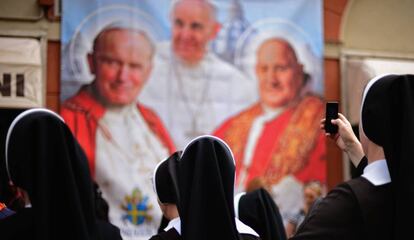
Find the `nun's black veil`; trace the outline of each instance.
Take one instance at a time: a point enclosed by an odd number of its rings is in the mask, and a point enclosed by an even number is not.
[[[33,221],[35,231],[33,239],[97,239],[97,234],[93,199],[92,184],[86,157],[78,143],[71,134],[70,130],[59,116],[45,109],[32,109],[20,114],[12,124],[9,130],[6,141],[6,163],[9,177],[13,184],[27,191],[31,202],[34,220]]]
[[[18,209],[19,206],[18,201],[13,201],[13,192],[9,189],[8,182],[8,178],[5,165],[5,144],[7,132],[9,127],[11,123],[16,117],[18,115],[26,109],[0,109],[0,201],[6,204],[10,208],[14,210]]]
[[[241,196],[238,202],[238,208],[237,208],[239,219],[244,223],[253,228],[260,236],[262,240],[286,240],[286,236],[284,227],[282,219],[278,208],[269,193],[265,189],[261,188],[245,194]]]
[[[383,147],[391,177],[394,193],[395,204],[394,239],[403,239],[411,235],[411,225],[414,212],[414,125],[414,75],[385,75],[370,81],[365,89],[361,112],[361,118],[362,128],[365,134],[370,140],[378,145]]]
[[[232,153],[227,145],[221,140],[212,136],[201,136],[191,141],[184,150],[181,158],[177,165],[177,175],[175,176],[178,182],[179,194],[178,193],[179,202],[178,206],[181,222],[181,235],[185,240],[202,239],[225,239],[230,240],[239,238],[235,223],[234,203],[233,198],[234,191],[235,165]]]

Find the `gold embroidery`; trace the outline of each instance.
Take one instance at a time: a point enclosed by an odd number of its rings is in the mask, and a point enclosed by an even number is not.
[[[264,174],[261,178],[268,186],[275,184],[288,174],[295,173],[304,168],[308,162],[310,153],[314,148],[321,130],[319,128],[320,119],[323,117],[324,109],[323,101],[319,97],[312,95],[306,95],[298,104],[293,106],[294,110],[291,119],[278,140],[273,145],[270,166],[263,166],[267,168]],[[243,168],[242,163],[243,156],[247,141],[249,132],[255,118],[262,114],[262,109],[258,103],[235,118],[232,124],[225,132],[223,137],[231,148],[236,158],[236,163],[239,168]]]
[[[236,166],[240,166],[247,140],[250,129],[252,126],[254,119],[262,113],[262,110],[259,104],[256,104],[249,109],[237,116],[233,123],[225,133],[224,136],[225,141],[228,143],[236,157]]]
[[[274,147],[270,166],[267,169],[264,176],[267,185],[272,185],[278,182],[283,177],[288,174],[297,172],[305,167],[308,162],[310,153],[315,146],[317,138],[320,133],[319,124],[320,120],[323,116],[323,103],[320,98],[312,95],[306,95],[296,107],[291,119],[290,120],[278,143]]]

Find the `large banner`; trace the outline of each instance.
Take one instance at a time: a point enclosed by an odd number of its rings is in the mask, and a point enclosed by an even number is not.
[[[310,181],[326,183],[325,140],[318,124],[324,113],[322,58],[323,54],[322,23],[322,0],[235,0],[229,1],[171,0],[98,0],[92,1],[72,0],[63,2],[62,51],[61,113],[86,152],[93,174],[110,206],[109,216],[112,222],[119,226],[124,237],[133,239],[146,238],[156,232],[161,215],[151,184],[152,171],[157,163],[176,150],[182,150],[190,140],[199,135],[212,134],[225,140],[233,151],[236,162],[236,192],[252,190],[262,186],[270,192],[281,210],[285,223],[303,207],[303,184]]]

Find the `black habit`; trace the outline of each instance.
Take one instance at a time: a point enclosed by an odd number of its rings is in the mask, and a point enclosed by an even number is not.
[[[319,204],[312,209],[292,240],[313,239],[325,239],[374,240],[408,239],[411,234],[412,217],[414,213],[414,181],[413,177],[414,163],[413,159],[414,155],[414,75],[383,75],[371,80],[365,89],[361,109],[361,119],[362,129],[367,138],[372,142],[383,148],[387,167],[380,170],[382,174],[388,175],[390,181],[374,185],[372,180],[362,176],[341,184],[330,192]],[[373,159],[372,164],[385,160]],[[363,166],[366,161],[362,161]]]
[[[0,221],[1,239],[71,239],[87,240],[92,239],[108,239],[107,236],[116,236],[112,239],[120,239],[119,230],[110,224],[96,220],[92,182],[86,157],[83,151],[62,119],[57,114],[45,109],[31,109],[20,114],[12,123],[8,131],[6,139],[6,162],[8,179],[16,186],[26,191],[30,200],[31,207],[20,210],[10,217]]]
[[[362,239],[360,240],[376,239],[381,240],[392,239],[391,229],[393,218],[393,214],[392,183],[379,186],[375,186],[363,177],[359,177],[342,184],[341,184],[331,191],[323,200],[313,207],[311,211],[304,221],[299,227],[295,236],[290,239],[294,240],[311,239],[329,240],[342,239],[355,240]]]
[[[236,224],[234,205],[234,195],[235,163],[232,152],[225,142],[218,138],[206,135],[193,139],[185,148],[175,168],[175,172],[171,175],[177,191],[178,206],[181,222],[181,238],[187,240],[200,240],[223,239],[229,240],[250,239],[260,239],[252,234],[239,234]]]
[[[286,240],[286,235],[281,215],[277,206],[272,198],[268,192],[265,189],[261,188],[241,195],[237,202],[236,211],[238,212],[238,216],[241,221],[254,229],[260,236],[261,240]]]

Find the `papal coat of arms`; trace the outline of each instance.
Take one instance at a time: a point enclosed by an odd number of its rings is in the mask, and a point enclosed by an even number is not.
[[[124,203],[120,206],[126,213],[122,216],[123,220],[128,221],[135,225],[140,225],[144,223],[152,221],[152,216],[148,212],[154,207],[149,202],[149,196],[143,196],[141,192],[138,188],[134,188],[131,195],[125,195]]]

